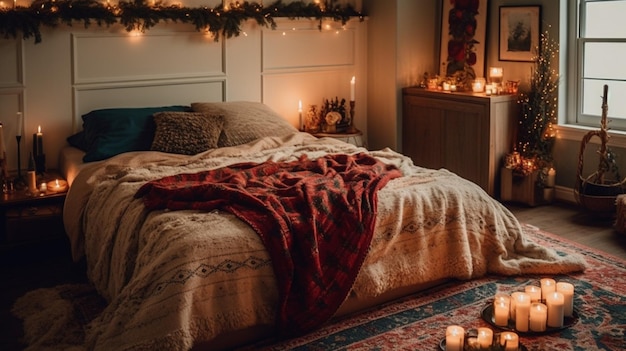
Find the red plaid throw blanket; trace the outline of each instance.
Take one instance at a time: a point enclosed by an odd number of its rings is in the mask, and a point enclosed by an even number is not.
[[[338,154],[311,160],[304,156],[297,161],[287,162],[243,163],[193,174],[181,174],[145,183],[134,196],[142,197],[147,209],[193,209],[206,210],[221,209],[232,213],[250,225],[262,239],[271,256],[280,294],[280,305],[277,312],[277,326],[282,334],[298,334],[319,326],[333,315],[345,299],[365,258],[373,233],[376,215],[377,193],[388,181],[401,175],[398,169],[383,163],[366,154],[348,155]]]

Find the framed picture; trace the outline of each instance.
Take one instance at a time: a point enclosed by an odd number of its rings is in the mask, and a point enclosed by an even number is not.
[[[440,75],[444,77],[451,76],[457,71],[466,70],[472,70],[476,77],[483,77],[485,66],[486,33],[488,0],[456,1],[442,0],[441,40],[440,47]],[[463,48],[463,54],[457,48]]]
[[[539,45],[540,29],[540,18],[541,6],[500,6],[499,47],[499,60],[504,61],[525,61],[532,62],[534,57],[537,55],[536,49]]]

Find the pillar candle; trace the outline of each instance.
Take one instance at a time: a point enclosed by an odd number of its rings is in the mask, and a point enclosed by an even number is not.
[[[515,297],[515,330],[522,332],[527,332],[529,327],[529,318],[531,303],[531,299],[529,295],[525,293],[521,293]]]
[[[504,301],[500,300],[500,301],[494,303],[494,323],[499,326],[507,326],[508,324],[510,308],[508,303]]]
[[[519,338],[517,334],[513,332],[502,332],[500,335],[500,345],[503,346],[505,351],[518,351],[519,349]]]
[[[558,292],[553,292],[546,295],[547,317],[547,327],[562,327],[564,320],[564,297],[562,293]]]
[[[512,294],[511,292],[510,311],[510,319],[514,321],[515,321],[516,317],[516,302],[518,298],[519,295],[523,293],[521,292],[513,292]]]
[[[531,306],[530,311],[530,315],[529,330],[536,332],[542,332],[546,330],[547,316],[547,307],[545,304],[538,302],[534,302]]]
[[[544,278],[540,279],[541,287],[542,300],[546,300],[546,296],[551,293],[555,291],[555,287],[556,283],[554,279],[548,278]]]
[[[34,193],[37,191],[36,172],[34,171],[28,171],[27,174],[27,183],[29,192]]]
[[[574,287],[572,284],[565,282],[557,282],[556,285],[556,291],[562,293],[564,297],[564,316],[569,317],[573,316],[573,311],[574,291]]]
[[[465,329],[459,326],[454,325],[452,326],[448,326],[446,330],[446,351],[462,351],[464,347]]]
[[[482,328],[478,328],[478,332],[477,337],[480,349],[487,349],[492,346],[493,340],[493,332],[490,328],[480,327]]]
[[[531,302],[537,302],[541,300],[541,288],[537,286],[531,285],[525,287],[525,293],[529,294],[530,298],[531,298]]]

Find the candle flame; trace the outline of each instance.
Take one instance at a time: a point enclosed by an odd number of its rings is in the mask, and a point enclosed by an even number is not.
[[[302,102],[303,101],[299,100],[298,107],[298,112],[302,112]]]
[[[55,187],[58,188],[60,187],[59,180],[57,179],[55,179]]]
[[[38,129],[38,133],[41,133],[41,127],[39,124]]]

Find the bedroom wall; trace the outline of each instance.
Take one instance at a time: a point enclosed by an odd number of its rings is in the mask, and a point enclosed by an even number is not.
[[[26,168],[28,153],[32,148],[32,136],[40,125],[43,133],[47,169],[57,168],[59,151],[66,143],[66,138],[82,128],[81,115],[95,109],[111,107],[134,107],[192,103],[198,101],[231,101],[244,100],[265,102],[295,126],[299,125],[297,101],[301,100],[305,108],[310,104],[321,104],[323,98],[350,98],[350,77],[356,76],[356,127],[366,132],[367,128],[366,88],[367,84],[367,21],[361,22],[352,18],[344,28],[339,22],[323,22],[323,30],[318,30],[318,21],[305,19],[293,20],[278,18],[276,30],[260,27],[251,21],[243,24],[244,35],[215,42],[210,35],[196,31],[192,26],[171,23],[158,25],[142,34],[128,33],[119,25],[104,28],[93,25],[87,30],[80,23],[70,27],[62,25],[54,29],[42,29],[43,41],[36,45],[32,39],[0,39],[0,120],[4,126],[9,170],[17,170],[17,123],[16,112],[22,111],[24,115],[24,131],[21,143],[21,167]],[[215,7],[221,0],[184,0],[182,5]],[[353,0],[354,6],[361,6],[359,0]]]

